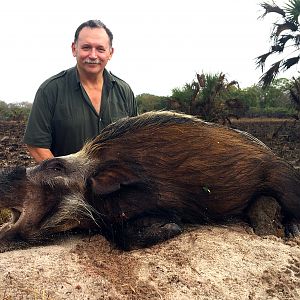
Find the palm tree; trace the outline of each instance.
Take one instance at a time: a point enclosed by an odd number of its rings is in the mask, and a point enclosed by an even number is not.
[[[172,96],[168,99],[167,106],[168,109],[179,111],[197,116],[207,121],[215,122],[230,123],[230,117],[234,115],[235,117],[234,111],[242,110],[246,109],[241,101],[238,99],[231,97],[231,91],[235,89],[239,88],[237,81],[228,82],[224,73],[215,74],[196,74],[196,75],[197,80],[194,80],[191,84],[187,84],[181,89],[173,89]]]
[[[270,13],[275,13],[279,16],[279,20],[273,24],[272,32],[270,36],[272,43],[270,51],[257,57],[256,65],[261,68],[263,73],[264,72],[266,60],[272,55],[283,57],[272,64],[266,72],[261,76],[260,81],[265,87],[270,84],[280,71],[284,71],[297,64],[300,58],[300,26],[298,18],[300,14],[300,0],[290,0],[282,9],[274,2],[271,4],[264,2],[259,5],[265,10],[261,18],[263,18]]]

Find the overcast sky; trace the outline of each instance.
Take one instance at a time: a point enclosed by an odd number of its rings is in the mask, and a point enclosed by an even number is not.
[[[55,0],[48,1],[38,0],[1,1],[0,10],[0,56],[1,60],[0,71],[1,86],[0,91],[0,100],[7,102],[33,101],[35,93],[40,84],[49,77],[76,64],[71,52],[71,45],[76,28],[83,22],[89,19],[100,19],[113,31],[115,53],[107,67],[115,74],[129,83],[135,94],[148,93],[160,96],[170,95],[173,88],[180,87],[194,79],[196,72],[213,73],[224,72],[229,80],[237,80],[242,88],[256,84],[262,72],[255,67],[255,57],[268,51],[271,26],[275,19],[270,16],[262,20],[257,18],[263,13],[258,0],[172,0],[168,1],[160,0],[143,1],[139,0],[106,0],[73,1]],[[277,4],[281,5],[288,1],[278,0]],[[294,69],[294,74],[298,71]]]

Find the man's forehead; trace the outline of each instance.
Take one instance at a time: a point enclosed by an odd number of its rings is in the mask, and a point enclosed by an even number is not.
[[[106,32],[105,29],[101,28],[96,28],[84,27],[80,32],[78,38],[78,42],[83,43],[97,41],[102,43],[106,42],[109,43],[109,37]]]

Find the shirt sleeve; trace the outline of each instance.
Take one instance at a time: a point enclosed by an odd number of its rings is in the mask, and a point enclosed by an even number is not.
[[[53,105],[54,99],[54,95],[46,93],[45,88],[41,86],[38,90],[36,94],[27,124],[23,141],[26,144],[37,147],[50,149],[52,144],[52,128],[51,124],[55,106]]]
[[[133,92],[129,86],[128,85],[127,98],[128,103],[129,115],[130,117],[139,115],[138,114],[137,103],[137,102]]]

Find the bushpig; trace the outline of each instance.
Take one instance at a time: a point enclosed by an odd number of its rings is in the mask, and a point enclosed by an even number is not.
[[[183,224],[188,223],[194,224],[212,223],[236,217],[246,218],[256,228],[262,227],[261,220],[255,216],[262,211],[265,217],[272,198],[278,207],[274,215],[278,216],[277,220],[270,219],[279,229],[282,224],[287,228],[287,233],[299,234],[297,225],[300,219],[300,177],[298,172],[289,164],[277,156],[263,143],[247,133],[203,121],[192,116],[170,112],[151,112],[120,120],[106,127],[96,138],[89,142],[77,153],[47,160],[36,166],[28,168],[18,168],[8,171],[3,171],[0,177],[0,208],[10,208],[13,216],[10,222],[3,225],[0,231],[0,239],[11,239],[18,238],[34,242],[48,237],[55,233],[77,228],[98,229],[106,238],[125,250],[148,246],[168,239],[181,233]]]

